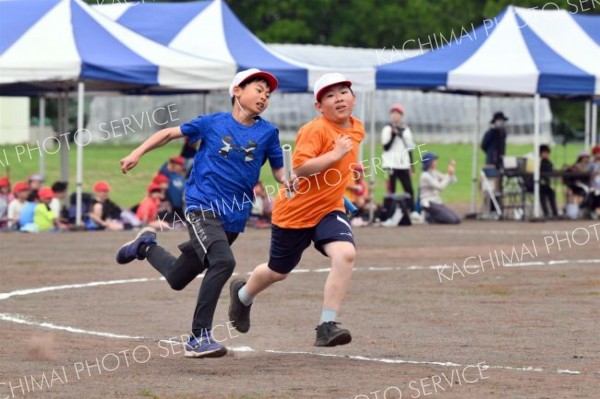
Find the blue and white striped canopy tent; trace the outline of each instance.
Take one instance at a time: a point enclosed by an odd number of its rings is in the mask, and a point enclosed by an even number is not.
[[[0,26],[0,95],[20,95],[33,96],[48,92],[67,92],[78,90],[78,131],[83,131],[83,113],[84,85],[93,90],[194,91],[226,89],[236,71],[234,66],[220,61],[187,55],[170,49],[144,37],[102,16],[79,0],[2,0],[0,4],[2,19]],[[77,144],[77,224],[81,223],[81,193],[83,181],[83,146]]]
[[[600,96],[600,17],[575,16],[564,10],[534,10],[509,6],[503,12],[492,20],[486,20],[483,25],[471,31],[462,31],[442,47],[421,56],[377,67],[376,80],[376,89],[409,88],[480,94],[533,95],[538,101],[540,96],[559,96],[589,98]],[[534,218],[539,216],[539,138],[539,118],[536,118],[534,141],[535,171]],[[473,180],[477,179],[478,130],[474,137]],[[475,187],[473,183],[471,209],[474,210]],[[539,107],[535,109],[537,115]]]
[[[8,95],[31,94],[59,89],[65,90],[74,89],[77,82],[86,82],[87,89],[109,89],[178,90],[201,91],[227,88],[235,71],[235,66],[223,62],[203,57],[194,57],[174,51],[125,28],[93,11],[88,5],[78,0],[0,0],[0,13],[3,17],[0,26],[0,94]]]
[[[141,3],[103,4],[94,6],[95,10],[112,20],[150,39],[176,50],[195,56],[205,55],[223,62],[233,64],[239,70],[255,67],[273,73],[279,80],[278,91],[303,92],[311,91],[314,83],[325,72],[342,72],[353,81],[353,87],[358,91],[370,91],[375,89],[375,71],[372,67],[360,68],[350,65],[344,68],[333,68],[323,65],[313,65],[289,58],[270,49],[242,24],[226,3],[221,0],[178,3]]]
[[[460,92],[513,94],[517,95],[570,96],[600,96],[600,49],[598,33],[600,17],[575,17],[564,10],[532,10],[509,6],[500,15],[474,30],[467,31],[442,47],[424,55],[403,61],[377,67],[376,85],[378,89],[407,88],[437,89]]]

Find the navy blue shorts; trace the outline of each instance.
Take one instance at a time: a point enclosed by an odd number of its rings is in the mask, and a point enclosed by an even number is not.
[[[272,224],[272,230],[270,252],[270,256],[268,266],[271,270],[281,274],[288,274],[297,266],[301,259],[303,251],[310,246],[312,240],[316,249],[326,256],[323,247],[330,242],[341,241],[349,242],[355,245],[353,236],[351,226],[345,214],[339,211],[335,211],[328,214],[314,227],[298,229],[285,229]]]

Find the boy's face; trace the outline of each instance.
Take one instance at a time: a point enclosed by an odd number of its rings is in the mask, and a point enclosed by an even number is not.
[[[3,186],[1,187],[0,188],[0,192],[1,194],[5,194],[5,195],[10,193],[10,188],[7,186]]]
[[[41,181],[37,180],[31,180],[29,183],[30,188],[33,190],[38,190],[41,186]]]
[[[326,90],[322,95],[320,101],[315,103],[315,106],[318,112],[322,113],[325,118],[337,124],[341,124],[346,122],[352,114],[355,103],[355,96],[347,85],[340,84],[327,88]]]
[[[28,197],[30,193],[30,191],[28,190],[23,190],[25,191],[21,191],[17,194],[17,198],[21,201],[25,201]]]
[[[173,163],[169,164],[171,165],[171,171],[172,171],[179,174],[183,174],[185,170],[184,166],[178,163],[171,162]]]
[[[403,119],[403,114],[400,112],[396,111],[392,111],[390,115],[390,119],[392,124],[396,126],[400,125]]]
[[[252,115],[259,115],[267,109],[271,91],[266,81],[259,80],[249,83],[242,88],[237,85],[234,89],[234,94],[238,99],[243,108]]]
[[[97,200],[101,201],[105,201],[109,197],[109,193],[106,191],[96,191],[95,194],[97,198]]]
[[[541,157],[547,159],[549,157],[550,153],[547,151],[542,151],[541,153]]]

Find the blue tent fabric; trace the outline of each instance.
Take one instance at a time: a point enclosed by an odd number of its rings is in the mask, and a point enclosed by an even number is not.
[[[101,5],[94,7],[120,24],[150,39],[176,50],[193,55],[210,54],[224,62],[232,63],[238,71],[253,68],[258,68],[274,74],[279,82],[278,90],[290,92],[304,92],[310,90],[309,68],[299,62],[284,59],[270,50],[254,35],[245,26],[232,11],[225,2],[216,0],[181,3],[141,3],[124,7],[120,5]],[[216,39],[223,37],[224,43]]]
[[[10,15],[12,18],[4,18],[0,27],[0,95],[38,95],[45,92],[74,90],[78,81],[88,82],[88,90],[142,90],[146,92],[168,92],[222,90],[227,89],[236,70],[233,65],[205,56],[191,56],[171,49],[134,32],[102,16],[80,0],[2,0],[0,4],[0,15]]]
[[[600,33],[600,16],[573,17],[565,11],[546,12],[530,10],[509,6],[494,21],[494,26],[490,27],[483,25],[478,28],[468,37],[461,37],[429,53],[406,60],[377,67],[376,76],[377,89],[410,88],[442,90],[467,93],[500,93],[522,95],[539,94],[549,96],[589,96],[600,95],[600,49],[598,45]],[[565,35],[573,35],[568,38],[561,37],[559,31],[568,25]],[[573,50],[572,43],[576,43],[580,48]]]
[[[120,17],[115,21],[120,24],[154,41],[167,46],[174,38],[195,16],[203,11],[212,2],[208,1],[203,1],[199,2],[179,3],[142,3],[130,8]]]

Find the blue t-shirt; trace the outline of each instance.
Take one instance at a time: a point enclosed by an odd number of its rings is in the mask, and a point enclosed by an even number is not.
[[[211,211],[220,217],[227,232],[243,232],[252,206],[253,196],[253,189],[259,178],[261,168],[268,158],[271,167],[275,169],[283,167],[283,157],[277,128],[259,116],[254,126],[245,126],[236,121],[230,113],[217,113],[198,117],[180,127],[183,134],[189,137],[191,143],[202,140],[194,161],[190,176],[186,182],[185,197],[188,210]]]
[[[34,223],[34,218],[35,208],[37,204],[38,203],[28,201],[24,204],[22,209],[21,210],[19,220],[19,226],[22,227],[30,223]]]

